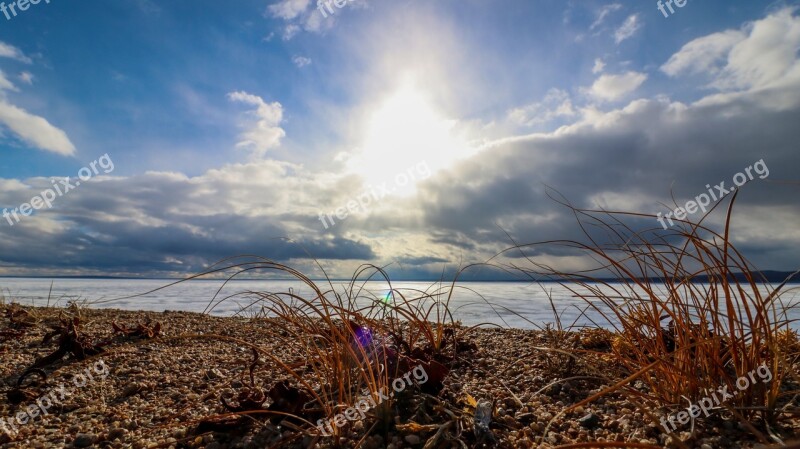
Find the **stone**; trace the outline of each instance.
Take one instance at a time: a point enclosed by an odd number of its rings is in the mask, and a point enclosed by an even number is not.
[[[590,429],[596,428],[600,421],[600,417],[592,413],[590,413],[582,417],[579,421],[580,425],[585,428]]]
[[[414,445],[418,445],[422,442],[421,441],[420,437],[416,435],[407,435],[403,438],[407,443],[413,446]]]
[[[78,434],[73,441],[73,446],[82,448],[87,447],[93,445],[97,438],[95,435],[89,434]]]

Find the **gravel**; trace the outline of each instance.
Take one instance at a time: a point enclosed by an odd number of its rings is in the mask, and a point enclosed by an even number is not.
[[[236,341],[254,343],[285,361],[295,360],[303,348],[277,335],[269,320],[212,317],[188,312],[153,313],[90,309],[82,311],[85,332],[97,340],[113,339],[102,355],[80,361],[66,359],[46,368],[47,380],[26,379],[32,399],[13,406],[4,393],[0,398],[0,419],[12,417],[39,398],[53,392],[62,384],[71,386],[71,395],[19,429],[12,441],[0,428],[0,449],[81,447],[124,448],[263,448],[286,437],[286,447],[329,448],[333,438],[317,438],[309,431],[304,436],[287,427],[266,421],[231,432],[196,433],[200,420],[224,413],[219,396],[248,383],[247,366],[253,361],[250,349]],[[490,433],[479,441],[465,415],[449,424],[444,420],[414,431],[375,428],[370,417],[346,428],[340,447],[386,448],[420,448],[439,431],[459,431],[470,447],[545,448],[580,442],[636,442],[665,448],[677,447],[676,436],[692,448],[743,448],[764,447],[744,429],[716,415],[696,422],[693,435],[689,425],[673,436],[665,434],[656,420],[660,411],[639,406],[635,397],[608,395],[564,414],[566,408],[602,390],[608,384],[596,379],[599,373],[610,376],[616,373],[619,365],[601,357],[568,364],[562,356],[537,349],[549,343],[544,332],[489,328],[473,330],[468,337],[479,349],[457,359],[437,399],[458,412],[470,408],[461,400],[490,401],[494,404]],[[11,391],[20,375],[38,359],[56,349],[54,343],[40,344],[48,330],[45,323],[57,321],[59,309],[27,309],[40,323],[18,338],[0,339],[0,390]],[[111,321],[131,325],[148,320],[162,323],[162,336],[156,340],[112,338]],[[255,373],[259,383],[266,389],[288,376],[276,365],[262,361]],[[75,375],[96,369],[100,360],[109,369],[106,377],[97,374],[82,387],[75,386]],[[800,422],[782,430],[782,436],[800,438]],[[435,448],[461,447],[441,440]],[[0,331],[9,327],[8,319],[0,319]],[[226,336],[226,341],[209,335]]]

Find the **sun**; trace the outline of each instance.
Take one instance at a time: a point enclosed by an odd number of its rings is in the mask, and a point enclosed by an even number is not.
[[[439,171],[450,167],[457,161],[470,155],[472,150],[466,141],[455,130],[458,121],[446,119],[434,106],[424,92],[411,83],[407,83],[383,99],[368,115],[363,127],[363,138],[361,146],[353,153],[347,163],[349,171],[361,175],[367,185],[378,186],[385,183],[391,185],[393,194],[403,196],[413,194],[417,183]]]

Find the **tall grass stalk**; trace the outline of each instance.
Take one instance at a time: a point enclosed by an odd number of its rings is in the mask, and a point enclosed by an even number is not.
[[[702,224],[685,221],[674,231],[665,232],[660,229],[636,231],[630,221],[655,218],[644,214],[578,209],[570,206],[587,241],[561,240],[514,246],[514,250],[523,250],[529,247],[555,245],[586,255],[599,262],[595,268],[578,272],[562,272],[528,258],[526,266],[512,265],[535,279],[554,279],[606,319],[617,331],[611,350],[625,372],[636,377],[606,391],[625,391],[668,413],[696,402],[724,386],[736,395],[720,405],[714,412],[733,417],[759,434],[758,428],[769,432],[777,422],[790,416],[786,414],[790,399],[798,392],[781,388],[797,384],[797,346],[786,344],[792,333],[782,297],[789,279],[772,288],[734,245],[731,234],[734,196],[726,214],[724,229],[718,233]],[[761,366],[766,366],[772,374],[771,382],[752,382],[747,389],[737,388],[736,381]],[[645,391],[632,388],[632,380],[644,381]]]

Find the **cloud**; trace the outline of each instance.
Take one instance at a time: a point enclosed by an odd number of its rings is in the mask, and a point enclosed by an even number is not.
[[[601,25],[609,14],[622,8],[622,5],[618,3],[611,3],[613,4],[604,5],[600,10],[595,21],[591,25],[589,29],[591,31]]]
[[[302,31],[317,33],[321,33],[331,28],[335,23],[335,17],[331,16],[325,18],[314,5],[311,0],[283,0],[268,6],[267,11],[267,16],[279,19],[285,22],[282,35],[282,39],[286,41],[293,39],[296,35]]]
[[[604,69],[606,65],[601,58],[596,58],[594,62],[594,65],[592,69],[592,73],[594,74],[601,73]]]
[[[14,227],[0,226],[0,264],[27,270],[86,273],[176,275],[199,271],[218,259],[235,254],[255,253],[314,273],[313,263],[303,249],[323,260],[333,277],[347,277],[360,262],[395,261],[427,264],[415,269],[415,275],[438,279],[446,262],[480,262],[511,246],[505,230],[519,243],[556,239],[585,240],[569,211],[548,198],[548,185],[557,190],[578,207],[634,205],[646,213],[665,212],[672,188],[678,201],[686,201],[763,158],[776,179],[792,179],[800,160],[795,144],[800,138],[800,98],[788,108],[750,101],[757,91],[716,104],[684,104],[666,99],[638,99],[619,108],[575,115],[575,122],[553,132],[511,137],[488,144],[480,153],[418,184],[418,196],[402,201],[386,197],[365,215],[354,215],[325,232],[317,217],[347,203],[365,188],[354,176],[306,169],[299,165],[270,160],[224,166],[194,177],[176,173],[153,172],[129,177],[107,177],[58,199],[58,208],[39,211]],[[800,235],[790,228],[800,217],[795,188],[759,181],[742,190],[735,212],[737,246],[748,248],[748,257],[761,269],[784,269],[800,264],[797,254],[786,249],[800,245]],[[0,181],[0,204],[20,204],[51,184],[47,178]],[[561,269],[583,267],[587,262],[561,247],[535,250],[536,261]],[[266,104],[258,97],[243,92],[231,94],[250,106]],[[629,223],[637,230],[659,226],[655,220],[641,219]],[[722,226],[725,214],[708,219],[708,226]],[[779,94],[800,89],[800,82],[784,87]],[[564,93],[554,90],[551,99],[565,99]],[[53,259],[52,247],[58,247],[63,257]]]
[[[9,44],[0,41],[0,57],[11,58],[23,62],[27,64],[31,64],[32,60],[28,57],[24,55],[22,51],[15,47]]]
[[[336,23],[336,16],[331,14],[324,17],[317,7],[317,3],[310,0],[282,0],[267,7],[267,15],[285,22],[281,36],[283,40],[287,41],[291,40],[299,33],[303,31],[311,33],[322,33],[332,28]],[[367,4],[362,0],[348,0],[346,4],[356,8],[365,6]]]
[[[284,0],[268,6],[268,11],[272,16],[286,20],[295,19],[307,10],[311,0]]]
[[[519,108],[514,108],[508,112],[509,119],[515,123],[525,126],[531,126],[546,123],[556,118],[563,117],[571,117],[576,115],[569,94],[565,91],[558,89],[550,89],[542,101]]]
[[[627,39],[633,36],[640,27],[638,16],[637,14],[633,14],[627,18],[623,24],[616,30],[614,35],[616,44],[618,44]]]
[[[795,15],[797,8],[785,8],[751,25],[748,37],[736,43],[728,54],[727,63],[712,82],[712,86],[720,90],[747,89],[764,89],[796,81],[800,75],[800,64],[797,59],[797,53],[800,46],[800,17]]]
[[[20,139],[32,147],[65,156],[71,156],[75,154],[76,149],[65,132],[49,123],[46,119],[30,113],[10,103],[4,94],[4,90],[18,92],[18,88],[6,77],[4,72],[0,69],[0,124],[6,127]],[[20,80],[31,85],[33,76],[27,72],[22,72],[19,76]],[[2,47],[7,44],[0,43],[0,52],[9,52],[8,48]]]
[[[299,68],[309,65],[313,62],[312,61],[311,59],[307,57],[299,56],[295,55],[292,59],[293,63]]]
[[[282,36],[283,41],[288,41],[292,39],[295,35],[301,31],[301,27],[295,24],[289,24],[284,28],[284,32]]]
[[[589,95],[599,100],[614,101],[620,99],[638,89],[648,78],[646,74],[633,71],[629,71],[618,75],[602,75],[596,80],[588,91]]]
[[[3,222],[0,228],[0,264],[64,272],[79,270],[83,272],[184,274],[203,270],[219,259],[238,254],[258,254],[275,260],[292,261],[311,270],[313,256],[330,263],[372,260],[377,256],[370,244],[337,232],[346,230],[347,222],[340,224],[330,233],[324,233],[318,217],[321,210],[328,210],[356,191],[344,191],[341,175],[309,172],[301,166],[277,161],[260,161],[246,164],[232,164],[192,177],[170,172],[152,172],[128,177],[108,176],[93,179],[66,195],[56,198],[54,209],[42,209],[11,227]],[[18,205],[29,201],[32,195],[51,187],[50,178],[36,178],[21,181],[0,179],[0,205]],[[60,250],[60,259],[46,258],[56,245]]]
[[[0,100],[0,123],[7,127],[20,138],[27,143],[39,149],[65,156],[71,156],[75,154],[75,148],[65,132],[57,128],[41,117],[29,113],[3,100]]]
[[[18,75],[18,79],[24,83],[27,84],[32,85],[33,83],[34,76],[29,72],[23,71]]]
[[[796,81],[800,76],[800,64],[797,59],[797,50],[800,46],[800,17],[795,15],[797,8],[788,7],[771,14],[764,18],[748,24],[741,30],[728,30],[698,38],[686,44],[661,67],[662,71],[672,77],[687,74],[698,74],[705,75],[711,80],[708,87],[723,91],[762,89],[785,85]]]
[[[609,110],[599,105],[578,109],[574,123],[559,127],[556,131],[509,137],[487,144],[479,154],[440,174],[421,186],[417,210],[423,214],[422,222],[407,228],[430,236],[431,254],[452,260],[465,253],[477,258],[511,246],[505,230],[519,243],[560,239],[586,241],[569,210],[549,199],[547,185],[559,191],[577,207],[634,207],[644,213],[666,212],[673,191],[680,204],[705,191],[705,184],[731,183],[732,176],[763,158],[772,171],[770,179],[797,179],[794,168],[800,166],[800,154],[795,146],[800,137],[800,79],[792,69],[799,59],[795,51],[781,66],[788,68],[770,81],[748,84],[754,88],[732,94],[713,93],[688,105],[661,94],[654,99],[640,98]],[[800,234],[793,225],[800,217],[796,186],[760,181],[743,188],[734,211],[735,244],[747,250],[748,257],[761,269],[788,269],[800,265],[800,258],[786,249],[800,245]],[[642,85],[648,75],[634,71],[600,76],[588,92],[604,99],[619,99]],[[770,44],[780,52],[787,48],[798,48],[786,16],[753,23],[753,34],[764,24],[781,31]],[[538,251],[536,261],[562,269],[581,267],[582,259],[567,251],[550,248]],[[742,73],[765,70],[759,58],[743,59],[736,70]],[[659,226],[655,219],[631,219],[629,223],[635,231]],[[724,204],[706,223],[717,230],[724,226]],[[601,244],[606,241],[604,236],[596,236]],[[763,46],[760,50],[769,55],[769,49]],[[379,216],[371,219],[384,224]]]
[[[518,243],[561,239],[585,241],[568,210],[549,199],[547,185],[556,189],[576,207],[606,206],[648,213],[667,212],[672,190],[680,204],[705,191],[704,185],[727,181],[730,186],[732,176],[763,158],[772,172],[771,179],[795,179],[794,167],[800,166],[800,154],[796,150],[800,129],[795,125],[800,113],[800,99],[787,108],[753,102],[747,98],[731,99],[726,103],[687,105],[662,98],[636,100],[621,108],[584,115],[574,124],[560,127],[557,131],[503,139],[488,146],[475,157],[425,184],[420,195],[425,221],[417,228],[433,235],[464,236],[464,241],[439,241],[456,252],[458,247],[472,247],[471,254],[482,254],[512,246],[503,235],[506,230]],[[800,234],[794,232],[790,223],[800,219],[800,207],[796,200],[796,186],[785,186],[759,181],[748,185],[739,197],[734,219],[737,227],[755,231],[749,235],[740,234],[735,243],[739,245],[750,243],[754,262],[763,269],[787,269],[800,263],[800,258],[783,250],[780,245],[791,248],[800,243]],[[536,261],[562,268],[574,266],[573,254],[548,249],[542,251]],[[658,226],[654,219],[633,219],[628,223],[635,231]],[[724,225],[724,213],[710,217],[707,224],[718,229]],[[771,219],[765,209],[771,209],[793,219],[780,222]],[[784,92],[800,88],[798,83],[785,88]]]
[[[726,61],[731,49],[746,38],[745,34],[737,30],[729,30],[724,32],[716,33],[693,40],[686,44],[665,63],[661,66],[661,70],[668,75],[674,77],[682,73],[693,74],[717,74],[721,69],[720,64]]]
[[[353,264],[396,260],[424,266],[417,273],[438,279],[444,263],[482,261],[512,245],[504,230],[520,243],[553,239],[585,240],[569,211],[548,197],[550,185],[577,206],[635,207],[646,213],[665,212],[672,188],[679,203],[705,191],[705,184],[717,184],[763,158],[771,170],[771,179],[795,179],[800,157],[795,144],[800,138],[800,78],[795,76],[796,52],[777,69],[759,66],[766,60],[738,58],[737,51],[751,54],[743,40],[718,57],[710,82],[747,77],[738,92],[723,90],[688,104],[662,96],[615,104],[602,103],[580,108],[567,90],[552,89],[539,101],[507,112],[522,125],[549,118],[570,120],[555,131],[510,136],[485,144],[479,153],[442,168],[436,175],[417,185],[417,195],[403,200],[387,197],[363,215],[356,214],[324,231],[318,214],[332,212],[365,189],[359,177],[267,160],[229,165],[195,176],[160,172],[96,180],[60,199],[55,209],[39,211],[14,227],[0,226],[0,265],[13,265],[26,270],[153,274],[192,273],[223,257],[248,251],[303,269],[313,266],[303,247],[321,259],[333,277],[349,276]],[[796,187],[759,181],[743,189],[734,212],[735,242],[760,269],[784,269],[800,265],[796,249],[800,239],[795,224],[800,218]],[[231,92],[227,98],[251,112],[240,142],[253,150],[281,144],[283,107],[246,92]],[[621,100],[648,80],[646,73],[599,74],[585,92],[595,100]],[[51,184],[48,179],[0,180],[0,205],[18,205]],[[553,248],[536,251],[536,260],[562,270],[586,263],[569,250]],[[770,18],[742,31],[748,41],[762,35],[758,25],[769,25],[770,30],[792,31],[792,20]],[[794,34],[783,32],[757,47],[769,59],[770,49],[796,48]],[[658,226],[656,219],[631,219],[634,231]],[[719,229],[725,218],[712,215],[707,224]],[[674,76],[692,72],[693,64],[685,64]],[[52,258],[53,247],[59,248],[60,258]],[[285,236],[300,244],[287,243]]]
[[[237,143],[237,147],[247,148],[253,152],[254,156],[261,157],[270,149],[280,146],[282,138],[287,134],[280,126],[283,119],[283,108],[279,102],[267,103],[260,97],[241,91],[229,93],[228,97],[231,101],[244,103],[257,107],[251,114],[257,118],[255,123],[245,124],[250,129],[241,135],[242,140]]]
[[[722,51],[707,53],[721,64],[712,81],[724,80],[733,75],[773,74],[765,77],[754,76],[742,85],[746,90],[710,94],[688,105],[662,95],[654,99],[637,99],[617,109],[603,110],[597,105],[580,109],[573,124],[562,126],[557,131],[502,139],[486,146],[477,156],[425,184],[421,195],[425,221],[420,227],[434,236],[437,245],[476,254],[509,246],[497,226],[510,233],[518,243],[559,239],[585,240],[566,209],[552,202],[544,185],[553,187],[577,207],[605,207],[650,213],[667,212],[672,192],[681,205],[704,191],[705,184],[731,183],[732,176],[763,158],[771,170],[770,179],[797,179],[792,168],[800,166],[796,143],[800,138],[800,77],[795,68],[799,60],[796,52],[788,56],[787,49],[798,48],[793,20],[783,10],[747,27],[746,38]],[[738,197],[734,220],[737,230],[735,242],[759,268],[787,270],[800,264],[800,258],[784,249],[800,245],[800,235],[790,224],[800,219],[800,207],[796,200],[796,186],[760,181],[748,184]],[[602,75],[587,92],[599,98],[616,99],[640,86],[648,77],[643,73],[629,72],[621,75]],[[550,264],[560,269],[582,266],[575,254],[553,248],[537,250],[537,262]],[[655,220],[633,219],[629,223],[635,231],[658,226]],[[724,225],[724,213],[711,216],[706,223],[718,230]],[[700,38],[700,42],[712,42],[720,36]],[[692,70],[691,63],[676,73]]]
[[[764,18],[747,24],[740,30],[729,30],[698,38],[685,45],[662,66],[661,70],[670,76],[693,75],[705,76],[709,81],[705,87],[720,92],[703,98],[697,103],[708,105],[747,101],[789,110],[800,97],[800,89],[789,88],[800,84],[800,62],[797,57],[797,50],[800,46],[800,17],[796,16],[797,8],[791,7],[773,12]]]
[[[6,77],[4,72],[0,69],[0,91],[6,90],[17,91],[19,91],[18,90],[10,80]]]

